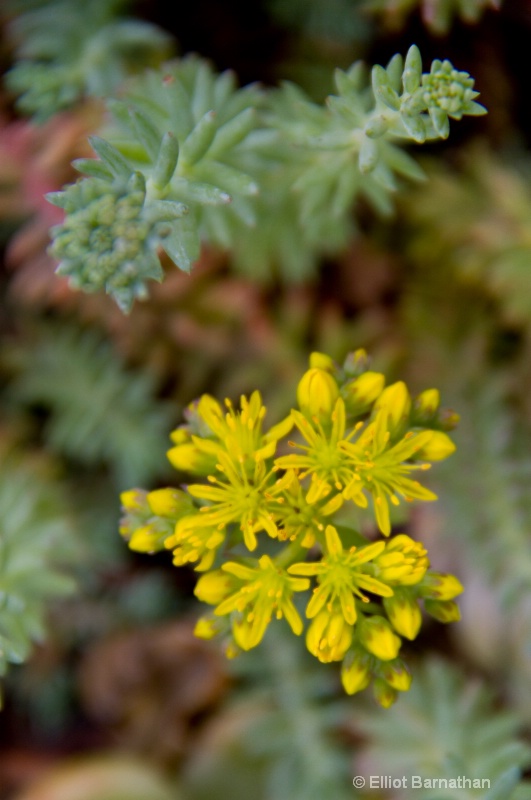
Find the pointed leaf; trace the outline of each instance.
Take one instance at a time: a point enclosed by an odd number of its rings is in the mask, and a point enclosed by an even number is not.
[[[135,134],[141,142],[150,158],[153,160],[157,159],[161,144],[161,137],[159,132],[145,113],[138,108],[132,107],[129,111]]]
[[[176,169],[179,153],[179,143],[177,139],[171,132],[167,132],[162,139],[159,151],[153,172],[152,178],[152,182],[155,187],[159,189],[164,189],[172,179]]]
[[[115,147],[105,140],[97,136],[89,136],[89,142],[94,150],[104,163],[116,177],[126,179],[130,176],[133,170],[124,157]]]
[[[216,113],[213,111],[208,111],[197,124],[181,146],[181,158],[187,165],[192,165],[199,161],[207,152],[214,138],[217,128]]]
[[[76,170],[85,175],[92,177],[100,178],[106,180],[112,180],[113,176],[112,172],[108,169],[102,161],[96,159],[86,158],[81,158],[73,160],[72,165]]]
[[[405,114],[401,114],[401,120],[407,132],[416,142],[423,143],[426,139],[426,127],[423,119],[419,116],[412,116]]]
[[[181,220],[177,221],[173,227],[172,233],[161,242],[162,247],[175,264],[183,271],[189,273],[193,265],[200,255],[200,240],[196,222],[186,217]]]
[[[396,92],[392,87],[386,71],[383,67],[376,65],[372,71],[372,86],[375,97],[393,110],[399,110],[400,106],[400,101]]]
[[[215,158],[236,146],[242,142],[256,125],[257,116],[255,108],[247,108],[217,129],[215,136],[209,151],[209,157]]]

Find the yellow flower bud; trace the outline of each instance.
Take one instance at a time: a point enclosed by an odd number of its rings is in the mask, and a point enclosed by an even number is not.
[[[426,612],[439,621],[443,623],[448,623],[460,621],[461,617],[459,606],[453,600],[440,601],[438,600],[426,599],[424,605]]]
[[[442,601],[451,600],[463,592],[463,587],[457,577],[451,574],[445,573],[440,573],[431,571],[425,576],[420,587],[420,592],[423,597]]]
[[[331,374],[320,368],[312,368],[304,374],[298,385],[297,392],[297,398],[300,409],[307,417],[329,418],[333,410],[336,401],[339,395],[339,389],[337,383]]]
[[[397,699],[397,691],[384,680],[380,679],[375,679],[373,686],[373,691],[375,699],[383,708],[389,708]]]
[[[147,510],[146,502],[147,492],[140,489],[133,489],[122,492],[120,495],[120,500],[123,507],[126,512],[131,512]]]
[[[404,637],[410,640],[415,639],[420,629],[422,621],[422,616],[417,602],[413,596],[406,590],[396,588],[392,597],[384,598],[383,602],[388,617],[395,631]]]
[[[352,695],[365,689],[370,682],[371,676],[369,665],[369,656],[360,649],[356,649],[347,653],[343,662],[341,672],[341,678],[343,686],[347,694]]]
[[[207,573],[201,576],[196,585],[194,593],[198,599],[209,604],[214,605],[218,604],[230,593],[233,587],[234,581],[233,577],[223,570],[219,569]]]
[[[456,446],[446,434],[440,431],[432,431],[432,436],[424,445],[424,446],[415,453],[415,460],[437,461],[446,459],[449,456],[456,450]]]
[[[380,616],[375,615],[364,619],[359,624],[359,640],[368,651],[379,659],[383,661],[391,660],[397,657],[401,644],[400,638],[394,634],[390,625],[386,619]]]
[[[168,529],[165,525],[159,526],[155,523],[151,523],[135,530],[132,534],[129,540],[128,545],[130,549],[136,552],[147,553],[153,553],[164,549],[164,542],[168,535]]]
[[[310,368],[318,368],[332,373],[335,369],[335,365],[333,359],[329,356],[325,354],[318,352],[312,352],[309,359],[309,364]]]
[[[217,618],[210,614],[206,614],[198,619],[194,628],[194,635],[199,638],[206,640],[210,640],[220,633],[226,626]]]
[[[190,441],[191,437],[191,434],[188,428],[182,425],[170,433],[170,439],[175,443],[173,444],[179,445]]]
[[[170,462],[177,470],[203,476],[210,474],[215,470],[216,462],[216,457],[208,453],[203,452],[197,445],[190,441],[173,447],[167,452],[167,456]]]
[[[460,419],[460,415],[456,412],[451,409],[445,409],[440,411],[438,415],[438,421],[441,427],[446,431],[450,431],[455,429],[459,423]]]
[[[412,677],[410,672],[405,663],[399,658],[394,661],[386,662],[380,665],[378,671],[379,676],[385,680],[394,689],[398,691],[408,691],[411,685]]]
[[[189,514],[195,511],[191,498],[182,490],[171,488],[165,488],[151,491],[147,496],[147,500],[152,513],[158,516],[176,519],[185,514]]]
[[[236,658],[242,654],[242,650],[235,641],[231,638],[226,645],[224,650],[226,658],[232,660]]]
[[[363,373],[345,386],[345,400],[348,411],[352,414],[361,414],[368,410],[381,394],[385,385],[385,375],[376,372],[368,371]]]
[[[342,660],[352,641],[352,627],[345,620],[341,612],[333,613],[323,610],[313,619],[306,636],[306,644],[309,651],[323,663]]]
[[[366,351],[362,348],[348,354],[344,364],[344,369],[346,374],[351,376],[358,375],[368,370],[370,360]]]
[[[415,416],[420,420],[428,420],[433,418],[439,406],[440,400],[440,392],[436,389],[428,389],[419,394],[415,399],[414,406]]]
[[[134,489],[120,493],[120,497],[124,514],[120,520],[119,532],[126,540],[130,540],[137,529],[145,526],[150,520],[152,514],[147,501],[147,492],[140,489]]]
[[[392,434],[396,433],[398,430],[408,419],[411,407],[411,398],[404,382],[399,381],[383,389],[374,406],[374,413],[382,410],[386,411],[388,415],[388,427]]]
[[[399,534],[391,539],[386,545],[386,550],[373,561],[378,568],[377,577],[381,580],[392,585],[413,585],[419,583],[424,576],[429,565],[426,550],[421,543],[415,541],[405,534]]]

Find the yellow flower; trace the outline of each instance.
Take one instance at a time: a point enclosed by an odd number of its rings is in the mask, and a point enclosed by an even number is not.
[[[316,585],[306,605],[308,651],[322,662],[342,661],[341,679],[346,692],[352,695],[372,683],[376,700],[386,708],[411,684],[411,674],[399,657],[401,638],[415,639],[421,626],[421,600],[427,613],[444,623],[459,619],[459,609],[454,599],[463,589],[456,576],[430,571],[427,550],[404,533],[384,541],[370,542],[362,534],[329,525],[347,500],[365,509],[371,497],[378,527],[387,536],[391,533],[390,504],[399,505],[400,499],[433,501],[437,497],[410,474],[430,468],[430,462],[444,459],[456,449],[446,433],[456,421],[439,411],[439,393],[431,389],[418,396],[413,407],[406,385],[400,381],[386,387],[384,375],[370,371],[366,351],[360,350],[348,356],[341,369],[325,354],[314,353],[297,389],[299,408],[267,432],[262,431],[266,410],[258,391],[240,399],[239,409],[226,399],[223,405],[206,393],[185,411],[186,424],[174,431],[168,457],[174,466],[195,476],[185,490],[180,489],[132,490],[121,495],[125,514],[119,529],[131,548],[149,552],[165,547],[172,550],[174,565],[192,564],[201,574],[196,584],[195,597],[211,606],[210,612],[196,621],[195,634],[202,639],[221,637],[228,658],[259,645],[272,618],[285,618],[295,636],[303,632],[303,622],[294,601],[295,593],[309,590],[311,577]],[[282,551],[274,559],[268,555],[223,562],[225,540],[239,552],[256,550],[260,532],[278,541],[268,544]],[[275,458],[277,444],[295,425],[299,441],[287,443],[295,452]],[[323,552],[319,560],[302,561],[304,553],[315,545]]]
[[[296,635],[301,634],[303,626],[302,621],[293,603],[292,597],[294,592],[307,590],[309,581],[305,579],[293,578],[275,564],[268,555],[264,555],[258,560],[256,568],[235,562],[228,562],[223,565],[222,571],[227,574],[227,581],[223,585],[218,571],[204,575],[197,584],[195,592],[199,599],[211,600],[220,604],[213,610],[216,616],[232,615],[232,629],[236,644],[244,650],[249,650],[260,643],[273,616],[279,619],[284,617]]]
[[[295,424],[306,441],[307,446],[289,442],[290,446],[302,450],[304,454],[296,454],[279,457],[275,461],[275,469],[295,469],[299,474],[299,480],[303,480],[306,476],[311,476],[312,482],[306,500],[311,503],[329,494],[333,485],[339,491],[352,482],[354,468],[348,456],[342,449],[342,443],[347,441],[358,429],[357,425],[345,439],[346,418],[344,401],[338,397],[331,415],[332,424],[330,430],[325,431],[318,419],[310,420],[294,409],[291,413]],[[360,486],[360,493],[352,492],[352,499],[362,507],[366,507],[367,501]]]
[[[368,574],[364,567],[384,550],[385,542],[374,543],[359,548],[353,547],[346,551],[344,550],[338,533],[332,525],[328,525],[325,531],[327,554],[321,561],[312,563],[298,563],[287,568],[290,574],[309,576],[316,575],[319,585],[315,590],[306,610],[307,617],[311,619],[327,608],[333,616],[339,611],[349,625],[354,625],[357,617],[355,595],[365,602],[369,599],[363,594],[362,590],[383,596],[391,596],[394,592],[389,586]]]
[[[390,447],[392,421],[383,407],[378,413],[375,419],[363,432],[356,442],[342,440],[338,446],[348,457],[353,473],[353,478],[344,491],[345,498],[357,500],[361,488],[365,488],[372,495],[377,523],[381,532],[388,536],[391,530],[388,499],[395,505],[399,504],[398,493],[408,501],[415,499],[429,501],[438,499],[435,494],[407,476],[415,469],[424,469],[430,465],[408,463],[432,438],[434,431],[425,431],[418,433],[409,432],[395,444]]]
[[[225,400],[226,412],[216,399],[206,394],[201,397],[198,402],[188,409],[188,415],[192,424],[177,429],[170,435],[176,446],[167,451],[169,460],[177,469],[198,475],[207,476],[215,471],[220,453],[228,454],[233,460],[238,462],[247,473],[252,473],[256,461],[267,459],[274,455],[277,441],[289,433],[293,425],[293,420],[289,417],[274,426],[266,433],[262,433],[262,426],[266,411],[259,392],[255,390],[250,398],[242,396],[240,402],[240,411],[235,410],[230,400]]]
[[[260,392],[254,391],[249,399],[243,395],[240,400],[241,410],[236,412],[230,400],[224,400],[228,413],[224,412],[219,402],[208,395],[203,395],[197,406],[197,415],[208,427],[215,438],[192,437],[193,442],[202,450],[218,455],[220,451],[227,453],[235,460],[245,465],[249,462],[271,458],[274,454],[277,441],[288,433],[293,424],[290,417],[270,429],[266,434],[262,434],[262,425],[266,410],[262,403]]]
[[[207,501],[211,504],[203,506],[195,516],[188,516],[183,524],[183,529],[202,528],[215,528],[222,531],[230,523],[237,523],[242,531],[246,547],[251,551],[257,547],[256,533],[265,529],[269,535],[276,538],[279,532],[269,505],[268,489],[273,492],[274,473],[267,470],[263,460],[254,461],[253,471],[250,477],[240,461],[221,451],[218,455],[217,471],[223,475],[223,480],[213,475],[207,477],[211,485],[203,484],[193,484],[188,487],[189,494],[195,497]]]
[[[279,530],[278,537],[281,542],[287,539],[292,541],[299,539],[302,546],[308,548],[312,547],[318,534],[324,530],[327,517],[335,513],[341,506],[344,500],[341,494],[334,494],[330,500],[328,497],[308,499],[309,493],[302,486],[294,470],[288,470],[284,476],[275,484],[273,492],[268,492],[270,499],[269,507],[274,517]]]
[[[176,525],[173,534],[167,537],[164,542],[165,548],[173,550],[173,564],[178,567],[190,563],[199,562],[195,568],[199,572],[208,570],[212,566],[219,548],[225,540],[225,531],[212,526],[197,524],[205,521],[202,516],[195,515],[182,518]]]

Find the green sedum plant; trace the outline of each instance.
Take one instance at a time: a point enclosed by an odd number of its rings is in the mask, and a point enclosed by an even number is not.
[[[170,34],[147,22],[120,16],[123,9],[130,5],[129,0],[85,0],[81,3],[73,3],[68,0],[10,0],[7,4],[9,11],[16,14],[7,27],[7,32],[15,50],[15,63],[6,76],[6,87],[17,96],[17,106],[22,113],[30,115],[38,122],[42,122],[57,113],[73,106],[85,97],[104,97],[114,90],[127,76],[145,67],[159,63],[172,52],[172,40]]]
[[[44,464],[28,455],[23,455],[4,441],[2,445],[2,457],[0,489],[0,678],[4,677],[10,664],[20,664],[28,658],[34,644],[44,639],[47,606],[53,600],[71,593],[75,587],[72,578],[65,573],[64,566],[74,560],[78,554],[67,505]]]
[[[309,622],[305,640],[310,653],[323,663],[342,662],[341,677],[346,693],[353,694],[373,683],[374,696],[386,708],[410,686],[411,674],[399,654],[402,638],[415,639],[421,626],[420,602],[428,614],[445,623],[460,618],[454,598],[463,590],[457,577],[430,570],[426,548],[404,533],[374,542],[358,529],[355,510],[371,504],[377,528],[387,538],[392,532],[390,508],[404,500],[434,501],[437,496],[412,475],[449,456],[455,448],[446,431],[455,426],[456,415],[439,409],[438,391],[430,389],[412,400],[403,381],[385,387],[385,376],[370,370],[364,350],[350,354],[341,369],[325,354],[314,353],[297,389],[298,408],[266,432],[262,431],[265,410],[258,392],[242,399],[239,411],[227,400],[226,413],[216,400],[207,394],[189,408],[186,424],[175,431],[168,457],[177,470],[193,475],[185,489],[130,490],[121,495],[125,513],[120,530],[132,549],[145,553],[171,549],[175,566],[193,564],[201,575],[194,590],[198,599],[216,608],[198,621],[195,634],[203,638],[222,637],[228,657],[258,646],[273,618],[284,618],[296,636],[305,628],[298,608],[304,603]],[[285,439],[293,429],[297,439],[286,444],[294,453],[285,453]]]
[[[324,105],[315,104],[291,83],[267,92],[253,85],[238,90],[230,72],[218,76],[201,58],[189,57],[142,76],[108,105],[115,124],[104,136],[91,139],[99,159],[84,159],[73,163],[88,176],[48,199],[66,210],[66,222],[52,229],[52,255],[60,262],[58,272],[68,276],[73,286],[88,291],[105,290],[127,312],[136,298],[145,296],[147,279],[162,280],[163,272],[157,257],[160,246],[180,269],[188,272],[198,257],[202,240],[232,251],[236,267],[263,278],[277,271],[289,281],[309,275],[322,254],[339,251],[352,233],[352,208],[357,197],[365,197],[379,212],[388,213],[392,207],[390,196],[397,190],[400,178],[419,179],[423,173],[402,145],[447,138],[450,120],[486,112],[476,101],[473,78],[444,61],[436,60],[424,74],[419,49],[413,45],[405,58],[397,54],[386,67],[374,66],[369,76],[360,62],[345,72],[336,70],[337,95],[330,96]]]

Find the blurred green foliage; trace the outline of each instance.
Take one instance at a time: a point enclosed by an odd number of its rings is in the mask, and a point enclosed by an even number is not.
[[[530,764],[531,750],[517,739],[519,726],[517,715],[495,710],[495,701],[487,687],[476,681],[467,680],[455,667],[441,660],[427,660],[423,666],[422,673],[392,719],[370,708],[357,715],[353,725],[370,738],[359,759],[366,759],[377,775],[378,765],[385,765],[386,774],[394,776],[417,775],[425,779],[467,777],[471,779],[488,779],[490,783],[489,791],[482,793],[485,800],[527,797],[531,784],[517,786],[521,773],[513,767],[526,767]],[[436,785],[414,790],[424,800],[435,798],[473,798],[478,796],[476,789],[438,789]]]
[[[172,36],[156,26],[140,20],[121,16],[130,3],[129,0],[88,0],[82,3],[73,3],[68,0],[7,0],[8,21],[7,30],[8,40],[14,50],[15,65],[6,73],[6,86],[18,96],[17,105],[21,112],[32,115],[37,122],[42,122],[60,111],[71,107],[87,96],[102,97],[113,91],[129,74],[158,63],[173,52]]]
[[[72,593],[75,587],[72,577],[65,572],[65,568],[79,558],[80,548],[76,544],[74,528],[66,499],[55,482],[53,471],[46,462],[13,448],[5,436],[2,440],[2,459],[0,489],[0,515],[1,521],[0,556],[0,676],[4,676],[9,664],[20,664],[28,658],[33,644],[44,639],[45,629],[46,605],[53,599]]]

